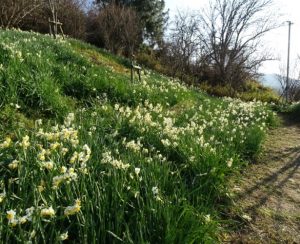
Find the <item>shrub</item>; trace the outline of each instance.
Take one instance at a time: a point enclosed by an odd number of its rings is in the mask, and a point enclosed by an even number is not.
[[[166,69],[165,68],[160,62],[154,54],[148,53],[146,51],[142,50],[140,50],[137,56],[137,62],[148,68],[156,71],[160,73],[166,73]]]
[[[296,122],[300,122],[300,103],[296,103],[292,105],[288,108],[287,113],[288,111],[288,116],[293,120]]]
[[[199,84],[200,89],[204,90],[205,91],[209,94],[214,95],[220,97],[234,97],[242,99],[244,101],[251,101],[255,100],[269,103],[273,103],[277,104],[280,103],[280,98],[278,94],[270,88],[265,87],[260,84],[256,81],[248,81],[245,85],[241,90],[235,90],[228,85],[225,86],[221,85],[211,85],[207,82],[203,82]]]
[[[199,86],[201,90],[203,90],[209,94],[212,95],[220,97],[228,97],[232,96],[232,89],[229,85],[225,86],[219,85],[211,85],[207,82],[201,82]]]

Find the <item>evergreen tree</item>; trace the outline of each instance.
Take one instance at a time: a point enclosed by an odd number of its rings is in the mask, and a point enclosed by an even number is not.
[[[96,3],[102,8],[110,4],[114,3],[119,5],[123,5],[127,7],[131,7],[135,9],[141,21],[141,25],[142,31],[141,30],[143,40],[148,42],[151,46],[155,46],[156,44],[160,46],[162,42],[164,31],[165,24],[168,18],[168,11],[165,11],[165,0],[97,0]]]

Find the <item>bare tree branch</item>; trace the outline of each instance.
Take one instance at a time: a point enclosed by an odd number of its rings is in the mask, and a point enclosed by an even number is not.
[[[269,59],[267,54],[262,52],[260,49],[262,37],[268,32],[278,26],[274,20],[274,13],[268,11],[272,4],[272,0],[216,0],[210,2],[210,7],[200,14],[202,29],[203,30],[200,34],[203,45],[207,50],[207,54],[210,60],[215,73],[218,78],[218,82],[225,84],[229,84],[233,86],[239,86],[249,77],[253,76],[256,72],[258,68],[264,61]],[[238,72],[240,75],[235,74]]]
[[[45,0],[1,0],[0,11],[0,26],[6,28],[14,27],[19,26],[19,25],[26,17],[30,15],[39,8],[45,4]]]

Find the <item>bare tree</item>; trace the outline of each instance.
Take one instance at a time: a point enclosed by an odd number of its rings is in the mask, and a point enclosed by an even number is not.
[[[285,65],[281,64],[279,68],[280,72],[280,74],[276,75],[276,77],[280,84],[281,88],[281,94],[280,96],[282,99],[287,98],[287,102],[298,101],[299,101],[300,97],[300,57],[298,57],[298,58],[295,62],[293,67],[290,72],[291,79],[290,77],[289,82],[289,86],[287,90],[287,79],[286,72],[287,70]]]
[[[18,27],[25,30],[32,30],[43,33],[49,33],[49,19],[55,23],[59,20],[64,26],[64,32],[72,37],[84,39],[85,38],[86,24],[86,10],[88,0],[0,0],[0,27],[5,28]],[[60,26],[54,25],[54,32],[57,33],[57,29]]]
[[[21,22],[29,15],[30,15],[44,4],[44,0],[1,0],[0,9],[0,27],[6,28],[15,27],[19,27]]]
[[[86,30],[85,26],[86,16],[84,10],[86,6],[87,2],[86,0],[47,0],[48,4],[48,11],[45,11],[49,17],[50,31],[52,31],[53,36],[56,37],[59,28],[63,35],[62,24],[64,27],[64,31],[71,36],[76,37],[83,38],[85,35],[85,30]]]
[[[135,11],[131,8],[118,5],[114,4],[111,4],[97,11],[90,13],[89,25],[94,28],[89,35],[93,37],[98,42],[102,42],[104,45],[104,47],[116,54],[124,54],[128,56],[132,55],[140,42],[140,34],[139,19]],[[99,38],[95,38],[96,35]]]
[[[85,38],[86,26],[86,15],[85,11],[87,3],[87,0],[61,0],[61,5],[59,13],[58,11],[58,16],[59,20],[63,23],[63,31],[67,34],[73,37],[78,38],[84,39]]]
[[[199,36],[199,19],[197,15],[192,13],[184,12],[178,12],[173,23],[173,28],[172,28],[168,39],[166,60],[165,60],[167,64],[171,70],[173,76],[180,76],[183,80],[183,76],[191,73],[193,64],[195,64],[196,60],[199,56],[201,47]]]
[[[273,0],[215,0],[210,2],[210,7],[201,13],[202,36],[201,34],[202,43],[206,50],[207,59],[209,60],[210,66],[213,70],[215,74],[215,81],[222,84],[228,84],[235,88],[241,86],[245,80],[255,75],[259,66],[265,61],[269,59],[268,55],[260,49],[262,36],[277,26],[274,21],[274,14],[270,9]]]

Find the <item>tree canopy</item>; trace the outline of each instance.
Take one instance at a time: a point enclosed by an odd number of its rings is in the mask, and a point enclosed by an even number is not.
[[[156,44],[160,45],[162,41],[163,37],[165,24],[168,18],[168,11],[165,11],[165,0],[96,0],[96,4],[101,8],[103,8],[108,5],[114,3],[118,5],[122,5],[124,6],[133,8],[137,13],[141,21],[142,35],[143,40],[148,42],[152,47]]]

